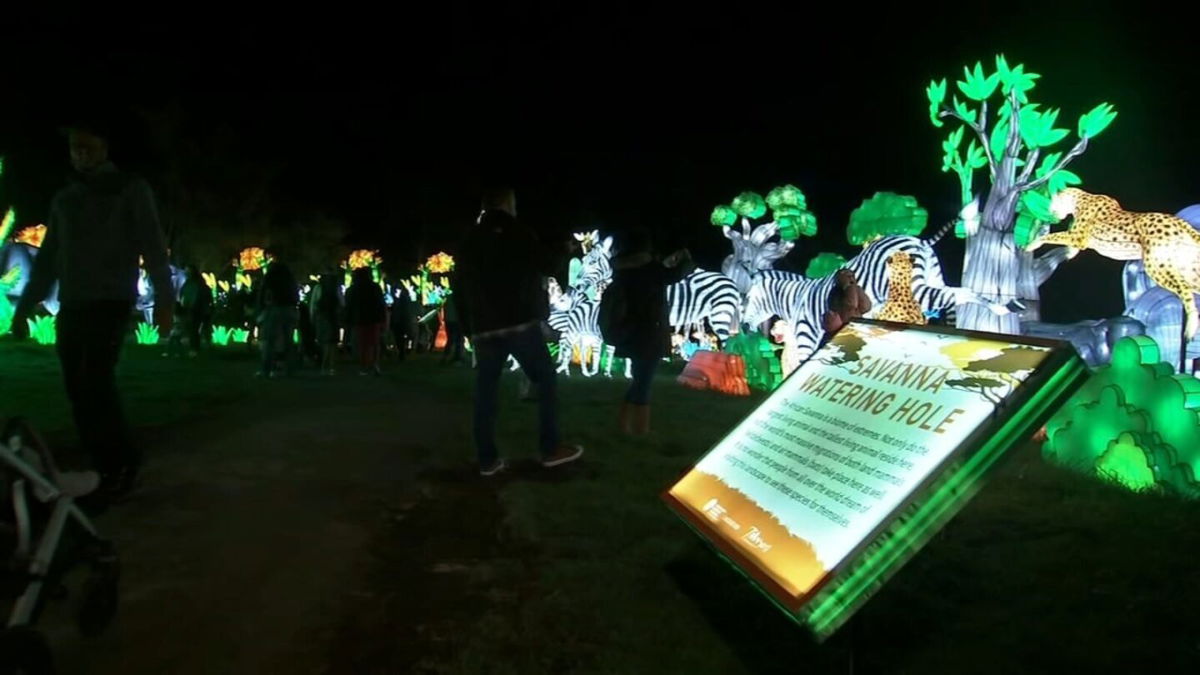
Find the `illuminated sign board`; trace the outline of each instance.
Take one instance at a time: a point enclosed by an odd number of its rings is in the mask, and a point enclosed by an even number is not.
[[[665,493],[667,504],[790,614],[822,639],[837,629],[859,606],[973,495],[984,475],[1013,443],[1026,438],[1087,376],[1086,368],[1069,344],[1032,338],[859,320],[847,325]]]

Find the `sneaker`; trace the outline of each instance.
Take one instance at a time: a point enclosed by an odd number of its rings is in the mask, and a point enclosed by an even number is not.
[[[489,467],[480,469],[480,475],[486,477],[494,476],[506,469],[506,463],[502,458],[497,460]]]
[[[561,445],[548,456],[542,459],[542,465],[547,468],[554,467],[577,460],[581,457],[584,451],[582,446],[574,445]]]

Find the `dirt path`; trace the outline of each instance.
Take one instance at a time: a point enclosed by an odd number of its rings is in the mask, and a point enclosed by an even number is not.
[[[421,650],[392,639],[381,654],[370,655],[379,632],[372,616],[386,616],[391,630],[402,630],[397,617],[413,617],[389,604],[411,587],[412,572],[438,565],[424,554],[426,541],[388,542],[410,510],[422,502],[420,473],[433,463],[452,464],[469,456],[464,425],[465,403],[399,378],[343,378],[257,382],[244,407],[221,410],[206,420],[156,434],[143,486],[134,499],[102,516],[97,523],[115,542],[123,563],[122,605],[116,623],[101,637],[84,641],[69,627],[68,602],[50,606],[42,623],[63,673],[283,673],[408,672],[395,669],[419,659]],[[472,500],[491,499],[464,470],[447,483]],[[440,594],[457,593],[465,580],[454,561],[439,569],[449,585],[437,589]],[[407,577],[405,584],[390,583],[385,568]],[[459,550],[460,558],[476,558],[476,552]],[[496,521],[489,516],[478,526],[491,528]],[[451,520],[462,515],[443,512]]]

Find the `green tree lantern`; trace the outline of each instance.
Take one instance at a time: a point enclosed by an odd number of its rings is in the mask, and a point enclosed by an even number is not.
[[[875,240],[885,236],[898,235],[917,236],[924,230],[928,221],[928,212],[919,205],[915,197],[888,192],[878,192],[864,202],[851,213],[847,230],[847,238],[851,244],[864,246]]]
[[[1080,178],[1065,168],[1088,149],[1090,141],[1106,129],[1117,115],[1110,104],[1101,103],[1080,118],[1076,126],[1077,140],[1066,152],[1053,150],[1071,131],[1059,126],[1060,110],[1029,101],[1040,75],[1026,71],[1023,65],[1010,66],[1002,54],[995,58],[995,71],[988,73],[980,62],[964,70],[964,79],[956,82],[957,92],[949,95],[947,80],[934,81],[926,88],[931,123],[940,129],[948,118],[958,123],[942,143],[942,170],[957,175],[964,206],[972,200],[974,174],[985,167],[990,184],[977,224],[959,223],[955,232],[968,240],[963,285],[995,303],[1019,300],[1029,308],[1024,317],[1036,321],[1039,296],[1038,287],[1066,257],[1061,249],[1052,250],[1036,258],[1022,248],[1054,219],[1047,208],[1053,194],[1064,187],[1081,183]],[[995,315],[982,304],[965,304],[958,307],[958,325],[964,328],[1014,334],[1020,332],[1019,314]]]

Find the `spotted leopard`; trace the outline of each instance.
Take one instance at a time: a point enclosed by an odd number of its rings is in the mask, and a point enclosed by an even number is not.
[[[1200,323],[1193,297],[1200,289],[1200,235],[1185,220],[1169,214],[1132,212],[1122,209],[1118,202],[1110,197],[1088,193],[1077,188],[1067,188],[1054,196],[1051,202],[1051,211],[1056,218],[1063,219],[1071,214],[1075,218],[1068,230],[1038,237],[1027,246],[1030,251],[1046,244],[1065,245],[1068,249],[1068,256],[1073,257],[1079,250],[1092,249],[1104,256],[1118,260],[1142,260],[1146,272],[1151,279],[1180,298],[1186,313],[1186,335],[1190,338],[1194,336]]]
[[[888,260],[889,279],[886,300],[882,308],[876,315],[876,319],[921,325],[927,324],[927,319],[913,295],[912,286],[913,262],[907,252],[896,252]]]

